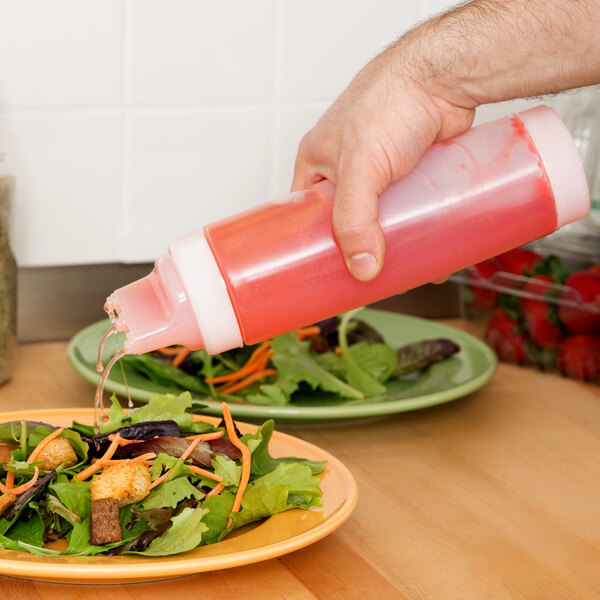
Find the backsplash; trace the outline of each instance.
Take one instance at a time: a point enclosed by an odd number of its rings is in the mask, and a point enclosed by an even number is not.
[[[0,117],[2,144],[16,180],[13,245],[21,267],[123,262],[150,262],[165,252],[169,242],[219,218],[286,193],[290,186],[298,141],[367,61],[412,25],[451,4],[443,1],[271,0],[216,2],[205,0],[0,0]]]

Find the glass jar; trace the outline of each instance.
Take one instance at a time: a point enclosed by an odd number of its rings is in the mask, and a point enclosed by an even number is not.
[[[3,161],[0,153],[0,385],[9,379],[13,373],[16,359],[17,340],[16,323],[16,307],[17,269],[15,258],[10,245],[9,235],[10,231],[10,211],[12,184],[12,179],[7,175],[3,175],[2,165]]]

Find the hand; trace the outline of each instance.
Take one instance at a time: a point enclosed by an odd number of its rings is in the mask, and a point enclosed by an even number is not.
[[[430,94],[406,72],[402,72],[403,56],[398,61],[389,52],[379,56],[364,68],[340,97],[321,118],[315,127],[304,136],[298,151],[292,189],[303,189],[323,179],[327,179],[337,186],[333,212],[333,228],[349,270],[359,280],[366,281],[374,278],[382,267],[384,259],[384,239],[378,219],[378,198],[387,187],[408,173],[431,144],[462,132],[470,127],[474,116],[474,106],[459,106]]]
[[[471,126],[477,105],[547,93],[600,83],[600,48],[598,0],[473,0],[443,15],[435,17],[408,32],[365,67],[301,142],[296,162],[292,190],[304,188],[326,178],[337,186],[333,215],[334,231],[350,272],[359,279],[367,282],[379,273],[384,261],[384,241],[378,219],[378,198],[387,187],[408,173],[431,144],[459,134]]]

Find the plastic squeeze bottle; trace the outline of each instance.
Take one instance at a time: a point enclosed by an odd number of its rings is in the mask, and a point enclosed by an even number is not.
[[[213,354],[246,344],[252,344],[418,286],[547,235],[566,224],[585,216],[589,209],[589,191],[579,155],[565,124],[551,108],[541,106],[475,127],[451,140],[434,144],[406,177],[390,186],[379,198],[379,218],[385,238],[386,254],[382,272],[371,282],[360,282],[349,274],[332,230],[332,208],[335,188],[326,181],[212,224],[170,245],[168,254],[158,259],[151,274],[113,292],[105,306],[117,330],[126,332],[125,353],[142,353],[177,343],[192,349],[204,348]]]

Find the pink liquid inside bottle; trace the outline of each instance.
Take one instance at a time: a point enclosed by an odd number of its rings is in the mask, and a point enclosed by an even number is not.
[[[107,301],[107,308],[118,328],[127,333],[126,350],[136,354],[179,342],[191,348],[205,347],[211,353],[257,342],[423,284],[549,234],[565,224],[585,216],[589,209],[589,192],[577,150],[562,120],[548,107],[540,107],[475,127],[462,135],[431,147],[410,174],[384,191],[379,201],[379,216],[386,242],[386,258],[380,275],[372,282],[359,282],[349,274],[333,233],[331,216],[335,189],[328,181],[225,219],[172,244],[168,255],[160,259],[150,276],[114,292]]]

